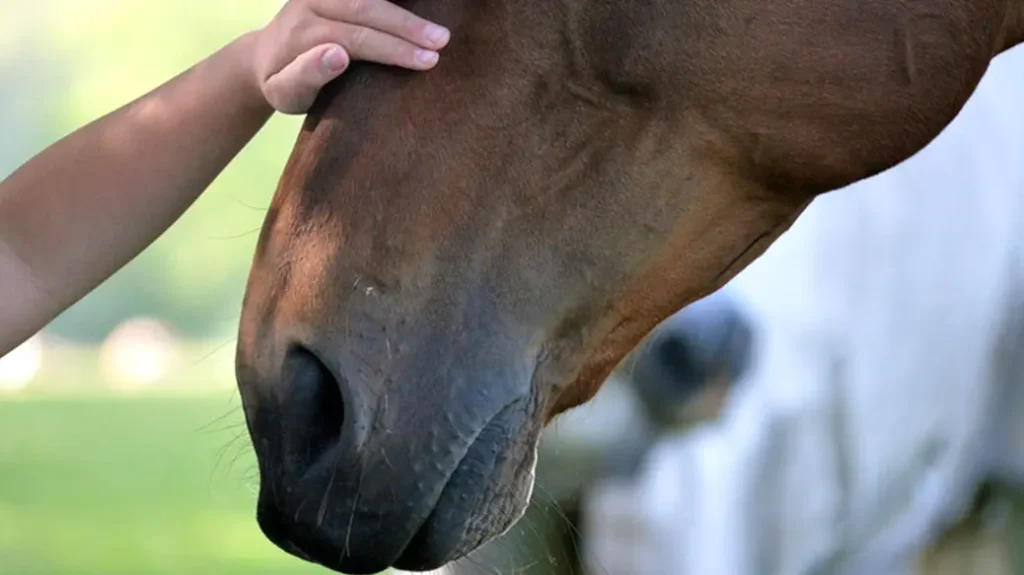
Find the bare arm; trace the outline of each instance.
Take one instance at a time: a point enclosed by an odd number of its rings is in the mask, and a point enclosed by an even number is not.
[[[0,356],[19,344],[122,267],[162,234],[191,204],[268,119],[273,111],[240,62],[242,52],[253,40],[245,36],[153,92],[77,130],[36,156],[0,184]]]
[[[436,63],[436,52],[448,39],[446,31],[431,41],[429,24],[383,0],[345,1],[333,0],[291,0],[266,29],[246,34],[152,92],[68,135],[30,160],[0,184],[0,357],[6,354],[133,259],[173,224],[263,126],[275,109],[293,113],[305,112],[321,86],[342,72],[351,58],[379,61],[415,69],[428,69]]]

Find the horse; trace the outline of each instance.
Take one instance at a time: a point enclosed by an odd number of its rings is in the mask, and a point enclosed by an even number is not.
[[[620,0],[409,0],[401,4],[453,31],[441,65],[421,74],[361,62],[323,89],[299,132],[260,231],[242,304],[236,352],[236,379],[261,479],[255,517],[265,537],[285,551],[335,571],[366,575],[389,568],[430,571],[465,555],[512,527],[530,500],[540,433],[556,416],[589,400],[621,359],[670,314],[718,289],[771,245],[816,197],[891,168],[921,150],[954,119],[996,57],[1024,41],[1024,0],[711,0],[627,2]]]

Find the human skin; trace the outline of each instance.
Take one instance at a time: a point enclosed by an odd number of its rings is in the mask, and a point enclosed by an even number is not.
[[[343,73],[352,60],[366,60],[422,71],[434,68],[450,32],[385,0],[290,0],[266,27],[244,34],[154,90],[67,135],[27,162],[0,183],[0,357],[4,356],[132,260],[170,227],[188,208],[276,112],[304,114],[325,84]]]

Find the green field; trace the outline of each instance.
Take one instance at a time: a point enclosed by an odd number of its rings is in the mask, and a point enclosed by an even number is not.
[[[0,400],[0,575],[125,574],[298,575],[328,572],[282,553],[262,536],[255,521],[255,467],[236,394],[226,391],[194,396],[125,396],[97,394],[90,397],[30,398]]]

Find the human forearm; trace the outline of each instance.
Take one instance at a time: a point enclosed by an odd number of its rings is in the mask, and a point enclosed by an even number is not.
[[[73,133],[32,159],[0,184],[0,244],[6,245],[7,260],[15,260],[13,277],[0,278],[0,319],[3,323],[0,351],[31,334],[135,257],[182,214],[267,121],[273,110],[264,98],[243,53],[251,47],[253,36],[247,34],[152,92]],[[27,295],[33,294],[33,305],[24,305]]]
[[[265,28],[242,37],[149,94],[70,134],[38,155],[0,184],[0,356],[4,355],[131,260],[177,220],[276,110],[287,113],[304,113],[325,84],[343,72],[351,60],[365,60],[417,70],[432,69],[450,36],[448,31],[385,0],[290,0]]]

